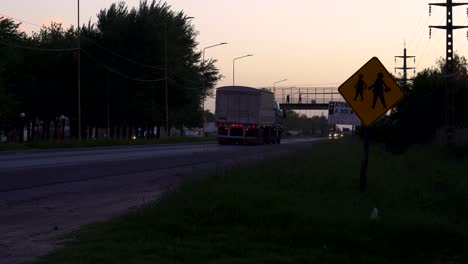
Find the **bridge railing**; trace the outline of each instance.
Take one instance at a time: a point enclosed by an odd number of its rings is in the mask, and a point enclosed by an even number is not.
[[[276,88],[274,92],[276,101],[281,104],[327,104],[331,101],[344,101],[343,97],[338,92],[337,88],[323,87],[325,88],[317,87],[307,87],[303,88],[293,87],[288,88]]]

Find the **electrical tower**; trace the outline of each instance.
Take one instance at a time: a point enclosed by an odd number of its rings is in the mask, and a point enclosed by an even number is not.
[[[457,6],[468,5],[468,3],[455,3],[451,0],[446,0],[446,3],[429,3],[429,15],[431,15],[431,10],[432,6],[439,6],[446,7],[446,26],[429,26],[430,30],[429,34],[430,38],[432,33],[432,28],[441,29],[446,30],[446,59],[445,70],[446,84],[445,95],[446,99],[445,104],[445,119],[447,142],[450,146],[454,144],[455,112],[455,97],[454,88],[452,84],[452,79],[454,75],[454,64],[453,31],[457,29],[468,28],[468,26],[453,26],[453,7]],[[467,12],[468,15],[468,9]]]
[[[395,67],[395,73],[397,70],[401,70],[403,71],[403,75],[401,79],[399,79],[402,84],[403,88],[404,88],[405,92],[407,92],[409,88],[408,85],[408,81],[413,79],[411,78],[410,80],[408,77],[408,70],[414,70],[414,74],[416,68],[414,67],[408,67],[408,65],[407,60],[412,58],[413,59],[415,64],[415,56],[408,56],[407,54],[406,43],[405,41],[403,56],[395,56],[395,63],[396,63],[398,58],[403,59],[403,67]]]

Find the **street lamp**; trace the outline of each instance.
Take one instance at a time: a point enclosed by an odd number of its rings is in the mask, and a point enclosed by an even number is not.
[[[288,80],[286,79],[282,79],[284,80],[280,80],[273,83],[273,94],[275,94],[275,85],[278,83],[284,82]]]
[[[233,59],[233,86],[235,86],[235,62],[236,60],[248,57],[253,56],[253,54],[249,54],[247,55],[246,55],[239,57]]]
[[[206,91],[205,90],[205,50],[211,48],[219,46],[229,44],[225,42],[223,42],[218,44],[210,46],[204,48],[202,54],[202,92]],[[203,97],[203,112],[202,116],[203,120],[202,134],[204,137],[205,133],[205,113],[204,115],[205,107],[205,97]]]
[[[80,0],[77,0],[77,32],[78,36],[77,41],[78,46],[77,55],[77,106],[78,132],[78,139],[80,142],[82,138],[81,131],[81,79],[81,60],[80,56],[81,56],[80,50],[81,52],[81,45],[80,14]]]

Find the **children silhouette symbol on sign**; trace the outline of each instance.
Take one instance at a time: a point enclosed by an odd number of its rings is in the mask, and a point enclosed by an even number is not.
[[[356,91],[354,99],[355,102],[359,95],[360,96],[361,100],[362,102],[364,98],[363,96],[363,92],[364,90],[367,86],[363,80],[363,74],[360,74],[359,77],[359,79],[355,87]]]
[[[385,83],[383,79],[384,74],[380,72],[377,74],[377,78],[373,85],[372,85],[367,89],[373,89],[374,96],[373,99],[372,109],[375,109],[377,99],[381,99],[380,100],[385,110],[387,108],[384,96],[384,92],[390,92],[391,90]]]

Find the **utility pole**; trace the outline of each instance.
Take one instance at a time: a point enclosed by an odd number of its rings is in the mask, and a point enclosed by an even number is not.
[[[169,119],[169,115],[168,96],[168,42],[167,37],[168,39],[168,35],[167,31],[168,31],[167,25],[167,21],[165,24],[165,35],[164,39],[165,39],[164,43],[165,57],[165,100],[166,128],[166,133],[168,137],[170,136]]]
[[[408,85],[408,81],[412,79],[408,79],[408,70],[414,70],[415,72],[415,67],[408,67],[407,59],[413,58],[415,64],[415,56],[408,56],[407,54],[406,43],[405,41],[403,56],[395,56],[395,62],[396,64],[397,58],[399,58],[403,59],[403,67],[395,67],[395,71],[400,70],[404,71],[403,72],[403,76],[400,80],[402,83],[405,91],[406,93],[409,89]]]
[[[451,0],[446,0],[446,3],[429,3],[429,15],[431,15],[431,10],[432,6],[439,6],[446,7],[446,26],[429,26],[430,30],[429,34],[430,38],[432,33],[432,28],[441,29],[446,30],[446,57],[445,72],[446,78],[445,101],[445,114],[446,136],[447,142],[450,146],[454,144],[455,112],[455,96],[453,84],[452,80],[454,75],[454,56],[453,54],[454,50],[453,31],[457,29],[468,28],[468,26],[453,26],[453,7],[457,6],[468,5],[468,3],[455,3]]]
[[[107,140],[110,140],[110,86],[111,88],[110,79],[110,73],[111,72],[107,71],[106,76],[107,95]],[[115,139],[115,134],[114,137]]]
[[[78,0],[77,3],[77,32],[78,36],[77,40],[78,44],[77,57],[77,106],[78,136],[78,140],[81,141],[82,137],[81,132],[82,134],[81,123],[81,85],[80,81],[81,77],[81,57],[80,59],[81,51],[81,45],[80,14],[80,0]]]

